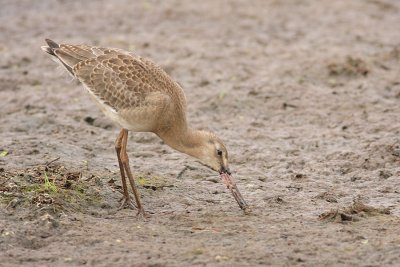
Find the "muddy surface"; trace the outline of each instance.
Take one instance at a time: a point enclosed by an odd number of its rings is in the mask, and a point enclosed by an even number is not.
[[[0,266],[351,266],[400,266],[400,32],[400,3],[396,1],[263,1],[169,1],[20,1],[2,0],[0,15]],[[113,145],[119,129],[104,117],[81,86],[70,78],[39,49],[46,37],[59,42],[84,43],[132,50],[157,62],[184,87],[188,101],[189,118],[193,127],[212,130],[225,140],[230,153],[231,167],[242,195],[252,207],[252,215],[244,215],[217,175],[188,157],[172,150],[151,133],[130,133],[129,144],[131,166],[137,178],[145,208],[153,213],[149,219],[138,218],[133,210],[116,211],[121,195],[121,183]]]

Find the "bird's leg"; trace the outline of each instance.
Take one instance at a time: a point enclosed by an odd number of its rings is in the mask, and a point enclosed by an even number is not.
[[[133,191],[136,202],[138,209],[138,215],[146,216],[142,205],[141,202],[139,193],[136,187],[134,179],[131,172],[129,164],[129,160],[126,148],[127,147],[128,131],[124,128],[121,132],[122,134],[122,138],[120,156],[124,169],[127,175]]]
[[[119,208],[117,210],[122,209],[127,206],[128,207],[133,209],[136,207],[135,206],[129,194],[125,176],[124,168],[121,159],[121,151],[122,141],[124,133],[124,130],[121,130],[115,142],[115,147],[117,155],[120,170],[122,182],[123,192],[123,196],[121,200],[122,202]]]

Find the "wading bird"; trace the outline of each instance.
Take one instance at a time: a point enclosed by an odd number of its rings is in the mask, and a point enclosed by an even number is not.
[[[120,208],[135,206],[129,194],[126,175],[132,188],[139,214],[146,215],[141,203],[140,196],[135,184],[135,180],[130,169],[127,148],[128,131],[137,132],[152,132],[159,136],[165,143],[174,149],[198,159],[202,163],[220,174],[222,180],[231,192],[241,208],[247,213],[250,209],[241,195],[232,177],[228,167],[228,153],[223,141],[211,132],[195,130],[188,126],[186,115],[186,99],[182,88],[167,74],[158,66],[150,60],[120,49],[95,47],[84,45],[58,44],[52,40],[46,39],[48,46],[42,46],[42,50],[49,54],[68,71],[71,75],[82,83],[104,114],[122,128],[115,142],[115,146],[122,180],[123,196]]]

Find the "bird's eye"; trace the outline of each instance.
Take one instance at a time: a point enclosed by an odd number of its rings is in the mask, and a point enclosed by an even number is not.
[[[217,150],[217,154],[218,156],[222,156],[222,151],[221,150]]]

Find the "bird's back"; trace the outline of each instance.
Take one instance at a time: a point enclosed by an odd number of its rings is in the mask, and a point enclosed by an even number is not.
[[[126,51],[118,49],[94,47],[85,45],[77,45],[59,44],[47,39],[48,46],[41,48],[46,52],[56,57],[71,74],[81,81],[98,103],[105,114],[125,128],[136,131],[151,131],[155,132],[161,128],[171,127],[180,120],[185,120],[186,101],[182,88],[165,73],[161,68],[151,61]]]

